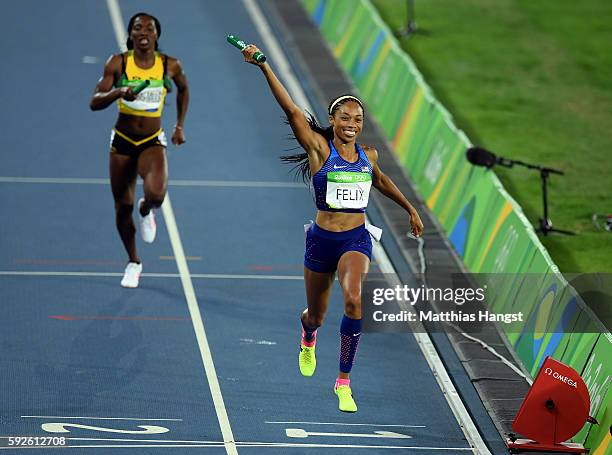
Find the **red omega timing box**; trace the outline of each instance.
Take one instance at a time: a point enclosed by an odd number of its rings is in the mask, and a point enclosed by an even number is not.
[[[534,382],[522,404],[512,425],[514,431],[531,439],[517,439],[511,436],[506,442],[512,452],[529,451],[580,453],[587,452],[581,444],[569,443],[564,442],[578,433],[589,417],[590,399],[588,391],[584,382],[578,373],[570,367],[548,356],[539,371]]]

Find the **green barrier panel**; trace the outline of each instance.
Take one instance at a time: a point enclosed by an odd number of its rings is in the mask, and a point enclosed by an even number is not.
[[[515,306],[524,300],[517,300],[517,295],[522,287],[522,282],[527,281],[527,289],[532,289],[536,277],[525,274],[536,253],[536,249],[530,241],[529,237],[523,229],[522,220],[512,211],[502,225],[491,244],[489,254],[485,257],[481,272],[486,272],[489,279],[488,283],[487,302],[492,311],[502,313],[515,313],[519,311]],[[503,327],[508,331],[515,332],[516,324],[511,327]],[[534,295],[528,296],[522,298],[528,297],[528,302],[534,302]]]
[[[533,375],[537,372],[540,366],[537,362],[548,345],[550,333],[548,331],[553,329],[553,318],[557,316],[565,288],[565,281],[558,274],[548,272],[536,300],[525,301],[521,309],[526,320],[523,330],[513,346],[526,369]]]
[[[359,47],[355,46],[355,43],[351,42],[349,47],[356,47],[356,54],[350,65],[346,72],[351,76],[351,79],[361,94],[364,99],[366,99],[363,89],[369,73],[368,68],[371,66],[368,64],[370,55],[373,50],[378,47],[377,45],[385,35],[377,29],[375,23],[366,15],[363,25],[362,23],[363,30],[357,30],[356,33],[363,33],[365,40],[361,42]],[[377,52],[378,57],[380,57]]]
[[[502,224],[498,232],[494,234],[488,254],[481,259],[482,261],[481,271],[485,272],[518,274],[527,268],[531,259],[535,253],[535,248],[530,238],[525,230],[521,219],[517,216],[515,212],[511,212]]]
[[[421,127],[419,131],[420,137],[415,134],[415,140],[414,145],[416,152],[410,152],[410,157],[407,163],[411,170],[411,174],[415,177],[413,180],[423,198],[425,198],[430,194],[431,190],[425,192],[425,188],[429,188],[436,183],[437,179],[431,182],[433,176],[439,177],[438,167],[440,159],[444,159],[449,153],[445,140],[448,141],[449,128],[446,122],[444,112],[438,108],[436,104],[427,102],[431,107],[432,112],[428,113],[429,118],[423,121],[425,122],[429,121],[429,125],[426,129]],[[458,138],[456,136],[453,142],[456,142]]]
[[[382,129],[387,137],[391,136],[394,132],[400,116],[399,110],[401,106],[405,106],[408,102],[416,85],[416,81],[412,78],[408,79],[402,71],[403,62],[395,51],[391,51],[387,56],[385,63],[381,68],[379,75],[368,86],[369,95],[364,94],[364,99],[367,95],[368,103],[368,107],[367,116],[372,116],[377,119]],[[412,81],[412,87],[408,84]]]
[[[416,84],[413,95],[408,104],[403,109],[396,132],[391,138],[394,151],[400,156],[402,164],[408,162],[410,149],[409,144],[410,138],[415,134],[415,130],[418,132],[417,124],[419,120],[419,117],[423,117],[422,113],[424,109],[422,105],[426,104],[425,97],[426,90],[418,84]]]
[[[534,255],[527,269],[522,282],[520,284],[514,303],[510,312],[515,313],[520,311],[524,313],[524,322],[513,324],[512,331],[506,334],[511,345],[515,346],[521,334],[523,328],[527,322],[532,309],[533,303],[539,301],[540,294],[544,289],[545,281],[548,271],[547,255],[540,249],[536,249]]]
[[[560,340],[556,348],[549,346],[547,350],[555,358],[571,366],[579,372],[583,372],[588,361],[594,345],[605,331],[605,327],[600,322],[576,290],[576,286],[584,288],[584,282],[591,282],[586,275],[570,277],[570,281],[567,285],[562,305],[564,307],[562,317],[556,322],[553,332],[565,334],[562,340]],[[582,278],[587,278],[581,284]]]
[[[475,272],[488,272],[482,267],[487,256],[492,253],[493,243],[499,231],[512,213],[512,205],[499,193],[488,190],[490,175],[486,175],[480,184],[481,192],[476,193],[476,207],[472,223],[474,228],[471,231],[468,241],[468,249],[466,250],[464,260],[469,269]]]
[[[612,409],[609,405],[611,397],[611,389],[612,365],[610,361],[612,357],[612,336],[608,333],[600,336],[584,370],[581,375],[587,386],[591,400],[590,415],[594,416],[599,422],[599,426],[591,425],[586,425],[576,437],[578,441],[584,440],[585,446],[591,448],[591,455],[608,455],[612,450],[612,441],[609,430],[612,423]]]
[[[437,143],[437,139],[440,135],[442,130],[445,126],[444,121],[444,114],[439,110],[435,104],[425,101],[423,108],[419,113],[419,118],[415,127],[416,129],[413,135],[413,145],[406,156],[405,161],[406,167],[409,171],[411,177],[420,194],[425,195],[422,191],[422,185],[425,179],[424,169],[429,159],[440,154],[440,150],[436,147]],[[412,148],[418,150],[418,152],[413,152]]]
[[[595,345],[598,340],[602,335],[598,333],[587,333],[573,332],[575,333],[570,333],[566,349],[562,352],[556,352],[554,355],[555,358],[564,363],[570,365],[582,375]],[[589,316],[585,313],[581,313],[578,325],[581,325],[582,321],[588,322]]]
[[[421,147],[422,152],[415,156],[411,167],[415,168],[415,173],[418,177],[415,180],[420,194],[425,200],[428,205],[433,201],[437,200],[440,191],[447,180],[443,173],[447,174],[452,168],[452,163],[456,163],[458,159],[462,159],[464,147],[462,142],[455,132],[448,124],[442,116],[441,121],[435,128],[432,124],[432,134],[427,137]]]
[[[389,87],[387,86],[389,75],[398,72],[397,67],[398,60],[391,57],[392,51],[392,38],[385,35],[378,35],[377,39],[374,43],[370,52],[374,52],[378,46],[381,50],[376,53],[374,58],[368,56],[372,61],[367,70],[360,85],[360,90],[364,97],[369,100],[369,104],[376,105],[380,94],[388,91]],[[365,61],[364,66],[369,62]]]
[[[491,278],[488,282],[488,296],[487,303],[490,310],[497,313],[519,313],[516,307],[521,302],[517,297],[524,284],[531,285],[538,280],[533,276],[529,276],[524,273],[514,273],[512,274],[504,273],[498,274],[486,274]],[[532,247],[526,252],[526,256],[530,260],[533,256],[535,252]],[[513,325],[508,331],[515,331],[517,327]],[[534,298],[532,293],[530,297]],[[527,267],[528,263],[523,266]]]
[[[500,194],[488,190],[490,185],[490,177],[483,169],[473,168],[468,184],[458,199],[455,207],[452,208],[453,214],[453,220],[447,234],[451,243],[462,258],[470,271],[477,273],[482,270],[476,267],[480,264],[479,258],[482,252],[489,250],[491,237],[495,234],[511,211],[510,205]],[[479,222],[483,219],[487,219],[487,223]]]
[[[451,223],[453,223],[457,214],[456,212],[463,193],[475,171],[475,167],[466,162],[465,157],[465,151],[466,145],[461,141],[463,146],[454,158],[449,168],[445,169],[440,182],[438,191],[435,191],[427,202],[428,206],[436,213],[441,224],[446,232],[450,232],[453,226]]]
[[[486,171],[482,168],[464,164],[466,163],[462,158],[457,165],[457,172],[459,176],[459,182],[453,182],[449,181],[448,185],[456,191],[450,194],[447,200],[440,200],[438,206],[442,207],[444,217],[442,221],[446,232],[458,253],[462,257],[465,255],[467,240],[469,236],[469,231],[472,226],[474,207],[476,202],[475,198],[478,196],[481,202],[485,198],[482,194],[477,192],[479,183],[486,178]]]
[[[356,58],[348,68],[347,71],[364,99],[369,99],[368,92],[373,84],[380,75],[380,71],[385,64],[387,55],[390,51],[392,44],[392,37],[388,36],[378,25],[374,18],[370,15],[366,9],[363,9],[365,13],[365,19],[356,32],[365,35],[367,39],[361,42],[360,46],[356,46],[352,39],[350,42],[350,46],[360,47]]]
[[[549,260],[548,253],[540,245],[539,249],[537,244],[536,247],[536,253],[526,273],[546,273],[549,269]]]
[[[524,228],[523,221],[515,212],[511,211],[501,223],[498,231],[490,234],[489,248],[484,251],[480,257],[481,265],[477,266],[481,273],[486,273],[489,278],[488,282],[487,303],[492,310],[502,313],[516,313],[515,298],[521,288],[521,284],[523,280],[529,281],[529,288],[533,286],[534,277],[525,275],[537,251],[528,233]],[[533,302],[535,295],[526,301]],[[503,207],[508,207],[509,201]],[[513,325],[512,331],[516,330]]]
[[[534,376],[547,356],[555,356],[555,352],[560,358],[562,355],[563,351],[567,349],[570,338],[570,332],[575,329],[584,304],[571,287],[565,284],[563,293],[560,299],[551,307],[546,326],[543,330],[542,342],[534,363],[532,373]]]
[[[388,109],[388,113],[381,119],[388,138],[393,138],[397,137],[402,126],[407,107],[413,104],[418,90],[420,90],[417,80],[408,73],[400,71],[397,77],[397,92],[392,98]],[[394,147],[394,151],[402,162],[404,158],[400,150]]]
[[[338,1],[336,2],[324,1],[325,6],[323,16],[319,27],[323,35],[332,47],[332,49],[339,43],[353,18],[354,9],[349,1]]]
[[[446,147],[442,157],[435,159],[431,155],[424,171],[426,178],[431,187],[431,190],[425,200],[427,206],[435,212],[439,212],[444,204],[442,200],[455,185],[453,185],[461,170],[465,168],[465,143],[447,123],[447,128],[441,130],[442,140]],[[442,169],[437,169],[437,159],[442,160],[443,164]],[[456,189],[461,192],[459,188]]]
[[[352,18],[347,27],[343,32],[341,38],[334,48],[334,52],[343,69],[350,74],[361,50],[370,38],[371,34],[377,32],[366,9],[360,8],[355,8],[352,13]]]
[[[302,0],[302,3],[305,9],[310,16],[313,16],[316,10],[317,6],[322,3],[324,4],[326,2],[323,0]]]
[[[444,120],[444,114],[435,101],[428,98],[425,90],[420,87],[416,90],[415,103],[411,106],[412,112],[404,117],[397,136],[394,140],[397,144],[398,150],[403,156],[403,162],[410,171],[413,177],[417,177],[411,168],[413,163],[418,160],[422,150],[421,147],[425,145],[435,130]]]
[[[505,279],[495,284],[495,294],[492,301],[491,308],[494,312],[505,313],[516,313],[516,306],[521,304],[526,297],[528,302],[534,302],[535,292],[531,289],[540,282],[538,275],[526,273],[537,253],[537,251],[530,242],[523,242],[524,249],[519,248],[506,250],[511,257],[505,258],[500,256],[498,264],[505,260],[518,262],[516,272],[509,274],[505,273],[496,275],[502,275]],[[523,294],[521,299],[517,298],[524,285],[527,285],[526,290],[530,290],[530,294]],[[511,328],[514,332],[515,327]]]
[[[525,362],[518,352],[517,347],[521,342],[523,346],[529,346],[530,351],[526,349],[523,352],[523,356],[532,355],[533,347],[528,345],[532,342],[532,335],[524,333],[536,326],[535,323],[531,318],[533,309],[533,302],[539,297],[547,276],[546,274],[537,274],[526,277],[521,283],[512,307],[512,313],[523,312],[523,321],[514,323],[511,331],[506,332],[507,339],[514,348],[522,363],[525,364]],[[527,336],[528,340],[524,340]]]

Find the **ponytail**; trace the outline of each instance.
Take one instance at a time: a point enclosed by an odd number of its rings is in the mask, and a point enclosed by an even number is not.
[[[312,178],[307,152],[297,153],[299,154],[285,155],[280,157],[281,161],[287,164],[294,164],[290,171],[295,173],[296,180],[299,176],[305,184]],[[311,130],[321,135],[328,141],[333,140],[334,135],[332,126],[328,126],[327,128],[322,127],[311,113],[307,112],[306,114],[306,118]],[[290,135],[290,138],[294,140],[296,139],[294,135]],[[289,124],[288,120],[286,118],[284,123]]]

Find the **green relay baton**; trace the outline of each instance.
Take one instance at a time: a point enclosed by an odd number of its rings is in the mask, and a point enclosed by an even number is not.
[[[143,81],[137,85],[133,87],[132,88],[132,92],[135,96],[136,95],[138,94],[148,86],[150,85],[150,79],[149,81],[148,79]]]
[[[227,41],[231,44],[237,48],[242,51],[248,45],[235,35],[227,35]],[[259,63],[263,63],[266,61],[266,57],[262,52],[257,52],[253,55],[253,59]]]

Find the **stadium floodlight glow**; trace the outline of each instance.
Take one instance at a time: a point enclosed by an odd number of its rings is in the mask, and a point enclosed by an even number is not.
[[[466,156],[469,162],[477,166],[482,166],[489,169],[496,165],[512,168],[515,165],[523,166],[529,169],[536,170],[540,172],[543,201],[543,217],[539,219],[539,226],[537,230],[545,236],[552,232],[555,232],[568,235],[575,235],[573,231],[558,229],[554,227],[548,213],[547,190],[547,185],[550,174],[564,175],[563,171],[557,170],[552,168],[531,164],[518,160],[514,160],[497,156],[493,153],[481,147],[471,147],[467,149]]]

